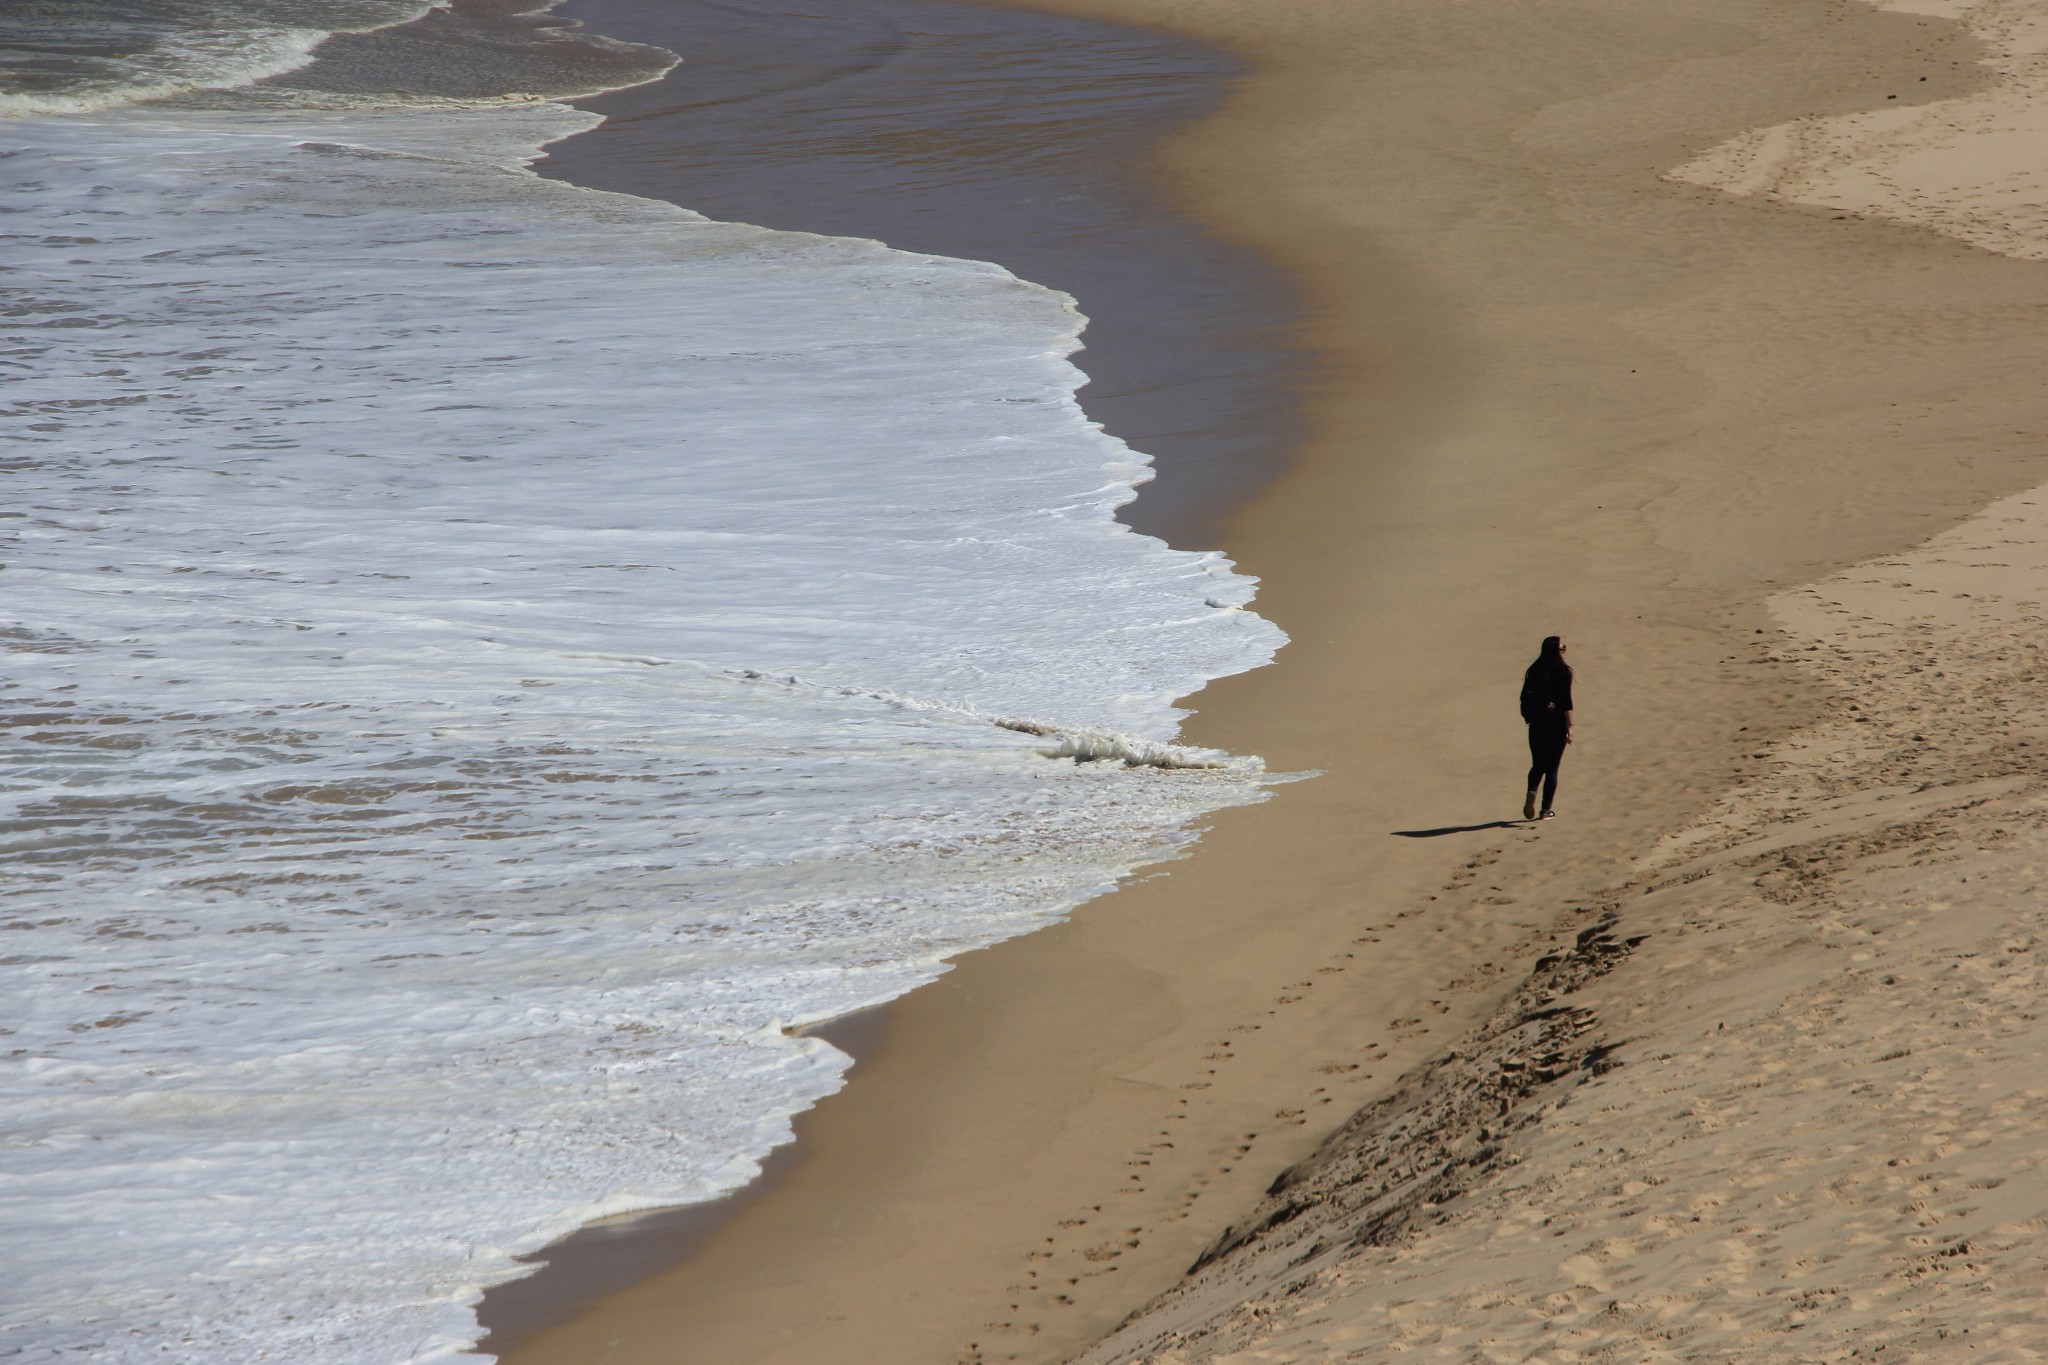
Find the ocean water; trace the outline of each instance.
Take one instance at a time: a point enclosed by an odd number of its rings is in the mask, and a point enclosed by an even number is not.
[[[89,111],[202,90],[234,89],[309,64],[314,47],[335,32],[377,29],[419,17],[430,8],[428,0],[94,0],[90,5],[54,0],[18,0],[0,11],[0,114],[11,116]]]
[[[194,3],[9,9],[1,58],[15,116],[0,124],[0,258],[5,262],[0,647],[0,1342],[21,1359],[390,1362],[446,1358],[474,1340],[478,1291],[519,1271],[513,1257],[601,1214],[706,1199],[746,1182],[796,1112],[837,1086],[846,1058],[793,1028],[887,1000],[934,976],[947,956],[1029,930],[1187,844],[1206,813],[1263,796],[1258,761],[1177,746],[1177,696],[1268,659],[1283,637],[1248,608],[1253,585],[1217,555],[1174,551],[1114,520],[1148,468],[1076,407],[1074,301],[988,264],[709,219],[670,205],[565,186],[524,169],[541,147],[595,121],[552,98],[658,74],[672,58],[581,34],[519,5]]]

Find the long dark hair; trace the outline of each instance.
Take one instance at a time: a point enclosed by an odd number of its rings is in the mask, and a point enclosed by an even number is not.
[[[1561,637],[1554,635],[1543,638],[1538,658],[1531,664],[1525,676],[1561,675],[1567,680],[1574,676],[1571,667],[1564,661],[1561,645]]]

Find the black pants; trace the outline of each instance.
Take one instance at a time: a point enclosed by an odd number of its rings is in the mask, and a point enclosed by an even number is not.
[[[1549,810],[1553,804],[1558,782],[1558,768],[1566,746],[1567,729],[1563,725],[1548,721],[1540,721],[1528,725],[1528,732],[1532,763],[1525,789],[1534,792],[1542,784],[1542,809]]]

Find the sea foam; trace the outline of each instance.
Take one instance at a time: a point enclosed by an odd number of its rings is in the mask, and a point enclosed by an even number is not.
[[[287,115],[144,108],[4,126],[5,250],[21,292],[6,326],[5,746],[0,764],[0,925],[11,1001],[0,1086],[3,1336],[30,1359],[388,1362],[446,1357],[472,1341],[478,1289],[518,1271],[512,1258],[601,1213],[708,1198],[746,1181],[796,1112],[836,1086],[846,1059],[790,1027],[886,1000],[932,977],[946,956],[1028,930],[1185,844],[1204,812],[1260,798],[1258,763],[1174,746],[1178,695],[1266,660],[1281,641],[1227,561],[1134,535],[1111,515],[1147,468],[1077,410],[1073,304],[990,265],[706,220],[668,206],[537,180],[522,163],[587,116],[544,106]]]
[[[96,0],[90,4],[18,5],[0,19],[0,118],[90,112],[202,91],[236,89],[301,68],[311,61],[317,47],[335,33],[383,28],[427,13],[445,0]]]

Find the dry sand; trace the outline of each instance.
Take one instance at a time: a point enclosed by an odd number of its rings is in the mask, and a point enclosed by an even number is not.
[[[1396,1096],[1356,1118],[1241,1225],[1227,1254],[1083,1360],[1113,1362],[1388,1360],[2041,1361],[2048,1350],[2048,850],[2048,493],[2019,495],[1910,554],[1876,561],[1774,601],[1782,624],[1750,656],[1789,659],[1844,699],[1827,720],[1769,749],[1768,768],[1636,863],[1489,1024],[1412,1076]]]
[[[974,956],[892,1011],[883,1047],[801,1125],[796,1168],[678,1269],[613,1298],[506,1359],[875,1365],[1069,1358],[1155,1295],[1354,1110],[1366,1169],[1380,1128],[1407,1121],[1399,1160],[1470,1159],[1458,1199],[1381,1219],[1386,1244],[1354,1242],[1343,1195],[1251,1242],[1101,1352],[1120,1359],[1174,1330],[1188,1358],[1365,1359],[1437,1336],[1450,1359],[1543,1357],[1545,1315],[1644,1360],[1660,1314],[1736,1343],[1841,1302],[1874,1323],[1997,1279],[2023,1205],[1968,1186],[2037,1115],[2001,1048],[2034,968],[1994,898],[1934,926],[1909,861],[1974,828],[1968,798],[2010,802],[2010,900],[2026,885],[2027,787],[1972,688],[2023,698],[2024,655],[1973,643],[1942,738],[1890,643],[1919,637],[1868,592],[1854,606],[1870,639],[1807,652],[1779,639],[1769,600],[1862,561],[1903,551],[2040,480],[2048,401],[2039,376],[2048,270],[1916,227],[1666,178],[1749,129],[1879,107],[1981,96],[1996,86],[1978,44],[1950,22],[1824,1],[1062,0],[1061,9],[1166,27],[1243,51],[1257,68],[1225,113],[1170,150],[1167,172],[1187,204],[1298,273],[1324,357],[1314,437],[1295,471],[1237,520],[1228,548],[1265,582],[1259,605],[1295,637],[1275,667],[1206,690],[1191,737],[1326,775],[1219,819],[1192,858],[1083,909],[1067,924]],[[1580,671],[1580,741],[1566,758],[1560,821],[1514,828],[1524,751],[1511,697],[1539,635],[1563,632]],[[1327,1224],[1335,1241],[1300,1295],[1268,1246]],[[1802,1336],[1780,1355],[1703,1340],[1704,1359],[1806,1358]],[[1836,804],[1834,758],[1852,790],[1899,786],[1897,801]],[[1885,716],[1849,720],[1842,685],[1884,693]],[[1884,1260],[1894,1233],[1929,1238],[1917,1261]],[[1456,1096],[1511,1111],[1472,1128]],[[1973,642],[2012,626],[1957,617]],[[1871,1047],[1858,1010],[1893,1030]]]
[[[1680,179],[1781,202],[1824,206],[1930,228],[1996,252],[2037,260],[2048,259],[2048,8],[2033,0],[1871,0],[1887,11],[1947,17],[1963,25],[1985,44],[1980,67],[1997,77],[1971,96],[1926,104],[1902,103],[1912,87],[1888,94],[1882,107],[1838,116],[1815,116],[1747,132],[1674,172]]]

